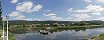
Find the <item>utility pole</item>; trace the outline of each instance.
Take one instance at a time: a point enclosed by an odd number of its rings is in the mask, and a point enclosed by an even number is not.
[[[1,17],[4,19],[2,19],[3,23],[3,40],[4,40],[4,34],[5,36],[4,27],[5,24],[4,17]]]
[[[7,14],[6,18],[7,24],[7,40],[8,40],[8,22],[9,16]]]

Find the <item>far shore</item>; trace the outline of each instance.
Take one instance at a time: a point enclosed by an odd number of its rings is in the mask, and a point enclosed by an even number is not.
[[[91,40],[104,40],[104,34],[101,34],[97,36],[91,38]]]
[[[33,31],[46,30],[50,32],[54,32],[66,30],[73,30],[78,31],[83,30],[83,31],[87,29],[97,28],[104,27],[104,25],[87,25],[89,26],[85,25],[87,26],[74,26],[64,27],[58,26],[60,27],[9,27],[9,31],[13,33],[18,33],[18,32],[22,33],[26,32]]]

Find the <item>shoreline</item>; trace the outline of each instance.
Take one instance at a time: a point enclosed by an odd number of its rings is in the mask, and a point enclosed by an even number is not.
[[[54,32],[66,30],[73,30],[78,31],[83,30],[83,31],[87,29],[99,28],[104,27],[104,25],[90,25],[88,26],[76,26],[64,27],[49,27],[51,28],[47,27],[35,27],[31,28],[33,27],[29,28],[31,27],[23,28],[10,28],[9,30],[12,34],[13,36],[15,33],[19,33],[20,32],[21,33],[29,31],[35,31],[33,30],[37,31],[42,30],[47,30],[52,33]],[[13,37],[10,39],[14,38],[16,37]],[[12,31],[11,32],[11,30],[12,30]]]
[[[76,31],[83,30],[83,31],[87,29],[99,28],[104,27],[104,25],[92,25],[88,26],[76,26],[64,27],[24,27],[18,28],[20,27],[16,28],[18,27],[14,28],[9,28],[9,31],[12,33],[16,33],[21,32],[19,33],[27,32],[31,31],[29,32],[33,31],[46,30],[50,32],[54,32],[66,30],[75,30]]]
[[[16,40],[15,36],[14,35],[14,34],[9,32],[9,40]],[[4,35],[2,34],[2,30],[0,28],[0,36]],[[2,39],[1,36],[0,39]]]
[[[104,34],[101,34],[97,36],[91,38],[91,40],[104,40]]]

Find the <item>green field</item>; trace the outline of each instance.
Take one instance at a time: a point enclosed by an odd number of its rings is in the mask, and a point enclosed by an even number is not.
[[[2,40],[1,35],[2,37],[2,30],[0,28],[0,40]]]
[[[104,34],[101,34],[99,35],[90,39],[94,40],[104,40]]]
[[[9,32],[9,40],[16,40],[15,36],[13,35],[14,34]],[[0,31],[0,40],[2,40],[1,36],[3,35],[2,32],[1,28]]]

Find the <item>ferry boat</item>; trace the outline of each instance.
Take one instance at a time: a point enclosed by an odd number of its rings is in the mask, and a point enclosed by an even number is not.
[[[38,31],[42,34],[48,34],[48,31],[44,30],[43,30]]]

